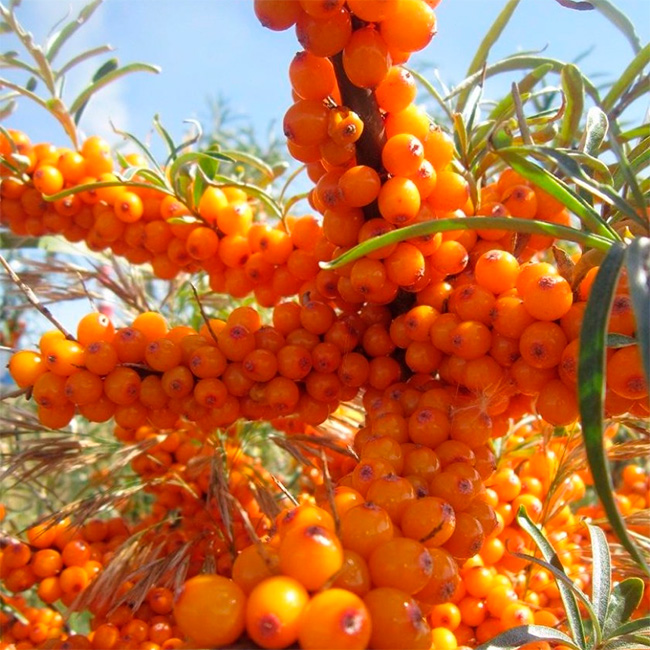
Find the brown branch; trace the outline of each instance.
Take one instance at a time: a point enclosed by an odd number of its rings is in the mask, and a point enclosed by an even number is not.
[[[342,61],[342,52],[330,57],[334,68],[343,104],[359,115],[364,124],[362,135],[356,143],[357,164],[370,166],[380,173],[382,170],[381,153],[386,139],[383,119],[374,94],[371,90],[358,87],[353,84],[346,75]]]
[[[29,286],[24,283],[11,267],[4,256],[0,255],[0,262],[7,272],[12,281],[16,284],[23,293],[29,302],[42,314],[60,331],[61,331],[68,340],[76,340],[74,336],[68,332],[60,322],[54,316],[49,309],[43,306],[36,295]]]

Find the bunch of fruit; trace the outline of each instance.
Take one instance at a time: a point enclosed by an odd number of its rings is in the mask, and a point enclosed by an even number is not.
[[[583,317],[600,260],[554,249],[556,229],[523,234],[507,223],[535,222],[567,227],[573,218],[562,203],[516,171],[507,169],[480,188],[457,164],[453,141],[416,104],[415,78],[401,65],[435,35],[435,0],[254,0],[255,13],[264,26],[277,31],[294,27],[302,48],[288,67],[294,99],[283,120],[289,153],[306,167],[314,186],[308,196],[314,214],[272,223],[255,193],[236,183],[218,183],[178,197],[135,153],[120,160],[129,166],[118,176],[105,141],[90,136],[77,151],[32,143],[21,131],[0,134],[2,223],[18,236],[60,234],[95,251],[108,250],[134,264],[150,264],[154,276],[168,281],[182,273],[207,274],[211,291],[241,299],[251,293],[270,317],[248,305],[234,308],[225,319],[205,317],[200,328],[169,324],[161,314],[147,311],[122,328],[98,312],[82,317],[74,336],[58,329],[43,334],[37,351],[19,350],[10,357],[9,372],[48,429],[65,429],[77,415],[92,423],[115,422],[114,437],[127,446],[138,485],[152,500],[145,512],[131,513],[129,498],[119,503],[113,519],[92,518],[80,527],[56,517],[28,529],[24,541],[11,537],[1,549],[0,579],[11,594],[33,591],[43,603],[91,611],[91,631],[86,635],[66,634],[58,617],[32,610],[5,616],[9,631],[0,648],[57,642],[61,648],[159,648],[227,646],[242,638],[263,648],[429,648],[445,650],[476,645],[520,624],[563,626],[562,603],[551,573],[511,554],[532,551],[532,542],[515,518],[520,506],[545,529],[572,580],[584,588],[591,582],[580,552],[589,539],[578,516],[600,517],[597,508],[570,509],[585,496],[586,473],[558,474],[565,451],[575,446],[578,417],[577,375]],[[605,415],[648,418],[648,392],[627,276],[620,275],[607,331],[624,343],[607,351]],[[313,465],[303,476],[297,503],[282,509],[284,495],[260,461],[245,453],[237,422],[272,422],[296,457]],[[618,497],[623,514],[634,515],[648,506],[648,477],[642,466],[627,465]],[[328,438],[327,422],[347,403],[363,411],[352,434]],[[328,440],[323,453],[291,447],[293,441]],[[18,612],[25,604],[16,594],[6,601]]]

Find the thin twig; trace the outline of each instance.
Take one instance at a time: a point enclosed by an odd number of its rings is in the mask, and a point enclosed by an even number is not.
[[[12,281],[18,286],[30,303],[54,325],[57,329],[63,333],[66,339],[75,341],[75,337],[67,331],[63,325],[56,319],[49,309],[43,306],[30,287],[23,282],[11,267],[4,256],[0,255],[0,262],[7,272]]]
[[[197,290],[195,286],[190,283],[191,288],[199,309],[201,316],[205,323],[208,330],[216,343],[217,339],[218,341],[217,335],[214,331],[211,325],[210,320],[205,311],[202,304]]]

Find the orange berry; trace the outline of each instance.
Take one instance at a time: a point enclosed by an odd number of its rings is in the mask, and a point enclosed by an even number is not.
[[[301,619],[299,629],[299,641],[300,647],[306,650],[325,650],[329,648],[344,648],[350,650],[361,650],[367,647],[371,633],[371,620],[370,615],[363,601],[356,595],[344,589],[331,588],[321,592],[315,595],[306,606]]]
[[[309,600],[309,596],[304,586],[296,580],[287,576],[274,576],[261,581],[251,592],[246,603],[246,631],[253,641],[263,648],[282,648],[290,646],[298,639],[301,618]]]
[[[309,525],[296,528],[286,533],[280,544],[279,553],[280,569],[284,574],[296,579],[310,591],[314,591],[322,587],[343,565],[343,552],[341,544],[336,536],[331,530],[320,525]]]
[[[177,625],[184,634],[200,647],[213,647],[229,645],[235,642],[245,629],[246,597],[243,591],[234,581],[219,575],[204,574],[195,576],[185,582],[174,604],[174,615]]]

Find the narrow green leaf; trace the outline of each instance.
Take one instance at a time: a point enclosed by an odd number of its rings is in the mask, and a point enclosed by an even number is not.
[[[645,169],[650,166],[650,137],[646,138],[629,153],[628,170],[634,176],[640,176]],[[620,189],[625,182],[625,172],[619,164],[614,167],[614,172],[612,184],[615,188]]]
[[[537,641],[558,641],[575,650],[581,650],[581,646],[575,643],[573,639],[567,635],[551,627],[534,625],[513,628],[499,634],[485,643],[477,647],[476,650],[517,650],[523,645]]]
[[[636,54],[641,50],[641,42],[636,32],[634,25],[625,14],[608,0],[590,0],[591,4],[601,13],[614,25],[618,28],[629,42]]]
[[[482,69],[486,63],[490,50],[499,38],[509,21],[519,3],[519,0],[509,0],[506,4],[483,38],[468,68],[466,75],[468,76]],[[468,97],[471,90],[469,89],[460,93],[455,110],[462,113],[467,102]]]
[[[611,240],[621,239],[617,233],[610,228],[601,218],[599,213],[575,192],[568,187],[568,185],[540,166],[525,158],[523,154],[528,150],[524,148],[510,147],[506,149],[499,149],[496,153],[504,159],[513,169],[558,200],[577,216],[589,230]]]
[[[529,149],[530,152],[554,160],[573,183],[595,197],[612,206],[635,221],[643,223],[642,219],[630,204],[617,193],[610,185],[598,181],[588,175],[574,157],[556,149],[549,147],[538,146]]]
[[[403,227],[365,241],[349,250],[336,259],[329,262],[321,262],[321,268],[337,268],[366,255],[386,245],[400,242],[415,237],[454,230],[489,229],[503,229],[512,232],[522,232],[534,234],[542,234],[569,241],[574,241],[586,247],[607,251],[611,245],[611,241],[597,235],[589,234],[577,229],[536,220],[513,218],[487,217],[472,217],[468,218],[452,218],[427,221]]]
[[[611,559],[607,540],[603,531],[600,527],[589,524],[587,524],[590,536],[592,548],[592,596],[591,600],[601,629],[602,630],[605,624],[606,619],[611,587]]]
[[[272,197],[259,187],[245,182],[234,182],[232,178],[223,177],[220,181],[209,183],[218,187],[228,186],[243,189],[250,196],[257,198],[269,211],[271,215],[281,220],[284,215],[281,207]]]
[[[611,637],[615,637],[633,633],[645,633],[650,635],[650,617],[645,617],[630,621],[621,625],[612,631],[610,635]]]
[[[626,635],[624,636],[613,639],[604,645],[600,650],[644,650],[650,646],[650,638],[645,636],[631,635]]]
[[[607,326],[613,298],[625,255],[625,249],[623,243],[615,243],[602,261],[586,306],[581,334],[581,342],[578,367],[578,394],[583,437],[588,463],[594,479],[594,486],[613,530],[623,545],[630,553],[635,561],[650,575],[650,570],[643,556],[631,538],[622,519],[613,494],[614,489],[608,460],[603,447],[603,407],[605,387],[605,346]]]
[[[95,56],[96,56],[112,52],[113,48],[109,45],[103,45],[98,47],[87,50],[75,56],[63,65],[60,69],[55,72],[55,79],[59,79],[72,69],[77,65]]]
[[[619,134],[619,140],[622,142],[627,142],[638,138],[642,138],[650,136],[650,123],[646,123],[632,128]]]
[[[486,67],[485,71],[481,70],[470,75],[465,79],[454,87],[452,91],[443,98],[446,102],[461,93],[468,92],[484,75],[486,79],[504,72],[510,72],[516,70],[527,70],[535,68],[544,64],[550,64],[553,72],[559,74],[566,64],[565,62],[547,57],[527,54],[519,54],[503,59]],[[600,102],[600,96],[597,87],[585,76],[583,76],[583,82],[585,86],[585,90],[589,96],[593,98],[595,102]]]
[[[584,84],[582,75],[578,67],[572,64],[568,64],[561,70],[561,82],[566,104],[564,115],[562,119],[558,136],[556,139],[556,146],[561,147],[567,147],[571,146],[578,132],[580,122],[584,108]]]
[[[14,99],[6,102],[0,109],[0,121],[7,119],[11,115],[12,115],[17,107],[17,103]]]
[[[157,113],[153,119],[153,123],[154,127],[167,147],[169,154],[168,152],[167,165],[177,158],[178,149],[168,131],[163,126]]]
[[[637,325],[636,337],[640,347],[647,382],[650,384],[650,237],[640,237],[634,239],[630,244],[627,251],[626,265],[631,298]]]
[[[122,136],[137,146],[142,153],[150,162],[155,170],[157,170],[162,177],[165,177],[165,173],[147,146],[143,143],[134,135],[128,132],[117,129],[113,124],[112,127],[115,133]]]
[[[128,74],[135,72],[144,72],[159,73],[161,68],[149,64],[139,63],[133,63],[114,70],[90,85],[83,90],[72,103],[69,110],[73,115],[91,97],[102,88],[112,82]]]
[[[0,21],[0,35],[5,34],[11,33],[11,27],[5,22],[4,21]]]
[[[252,154],[243,151],[225,150],[220,153],[232,159],[232,161],[248,165],[260,171],[269,181],[273,181],[276,177],[276,171],[262,159]]]
[[[417,71],[411,68],[406,68],[414,77],[415,79],[419,81],[441,108],[447,116],[449,122],[453,123],[453,114],[449,107],[441,95],[429,80]]]
[[[47,49],[46,55],[49,62],[52,62],[57,55],[61,48],[65,43],[90,17],[103,1],[101,0],[93,0],[86,5],[82,9],[75,20],[70,22],[55,35]]]
[[[218,172],[220,162],[212,158],[205,158],[198,161],[198,173],[195,173],[193,189],[193,207],[198,207],[201,198],[208,185],[208,180],[214,177]]]
[[[601,102],[601,106],[607,113],[613,108],[616,102],[634,82],[635,78],[639,75],[650,60],[650,44],[647,45],[641,49],[622,74],[614,83],[607,94]]]
[[[203,160],[218,160],[228,162],[232,162],[231,158],[219,152],[188,152],[177,157],[171,165],[169,169],[169,176],[172,183],[184,167],[199,163]]]
[[[552,64],[545,63],[536,67],[522,78],[517,84],[521,96],[523,97],[533,89],[537,83],[547,75],[552,69]],[[512,115],[514,110],[513,94],[509,93],[502,98],[491,111],[488,117],[488,120],[500,121]]]
[[[113,181],[105,181],[83,184],[68,188],[52,195],[43,195],[43,199],[50,202],[88,190],[109,187],[136,187],[144,189],[151,189],[152,183],[147,183],[135,181],[119,180]],[[157,187],[160,192],[174,196],[173,192],[168,187]]]
[[[582,648],[586,647],[585,634],[574,591],[563,581],[554,573],[567,618],[567,623],[572,636],[576,643]],[[523,530],[529,534],[540,551],[545,561],[555,570],[566,576],[563,566],[554,549],[537,526],[526,513],[525,508],[521,506],[516,517],[517,521]]]
[[[627,184],[639,210],[644,214],[646,209],[646,202],[645,197],[639,183],[639,180],[632,170],[624,148],[618,141],[618,135],[619,129],[617,123],[614,122],[610,131],[608,139],[611,149],[615,154],[619,162],[618,170]]]
[[[108,60],[101,65],[93,75],[92,79],[94,82],[98,81],[107,75],[115,70],[119,68],[119,64],[118,59],[114,58]]]

